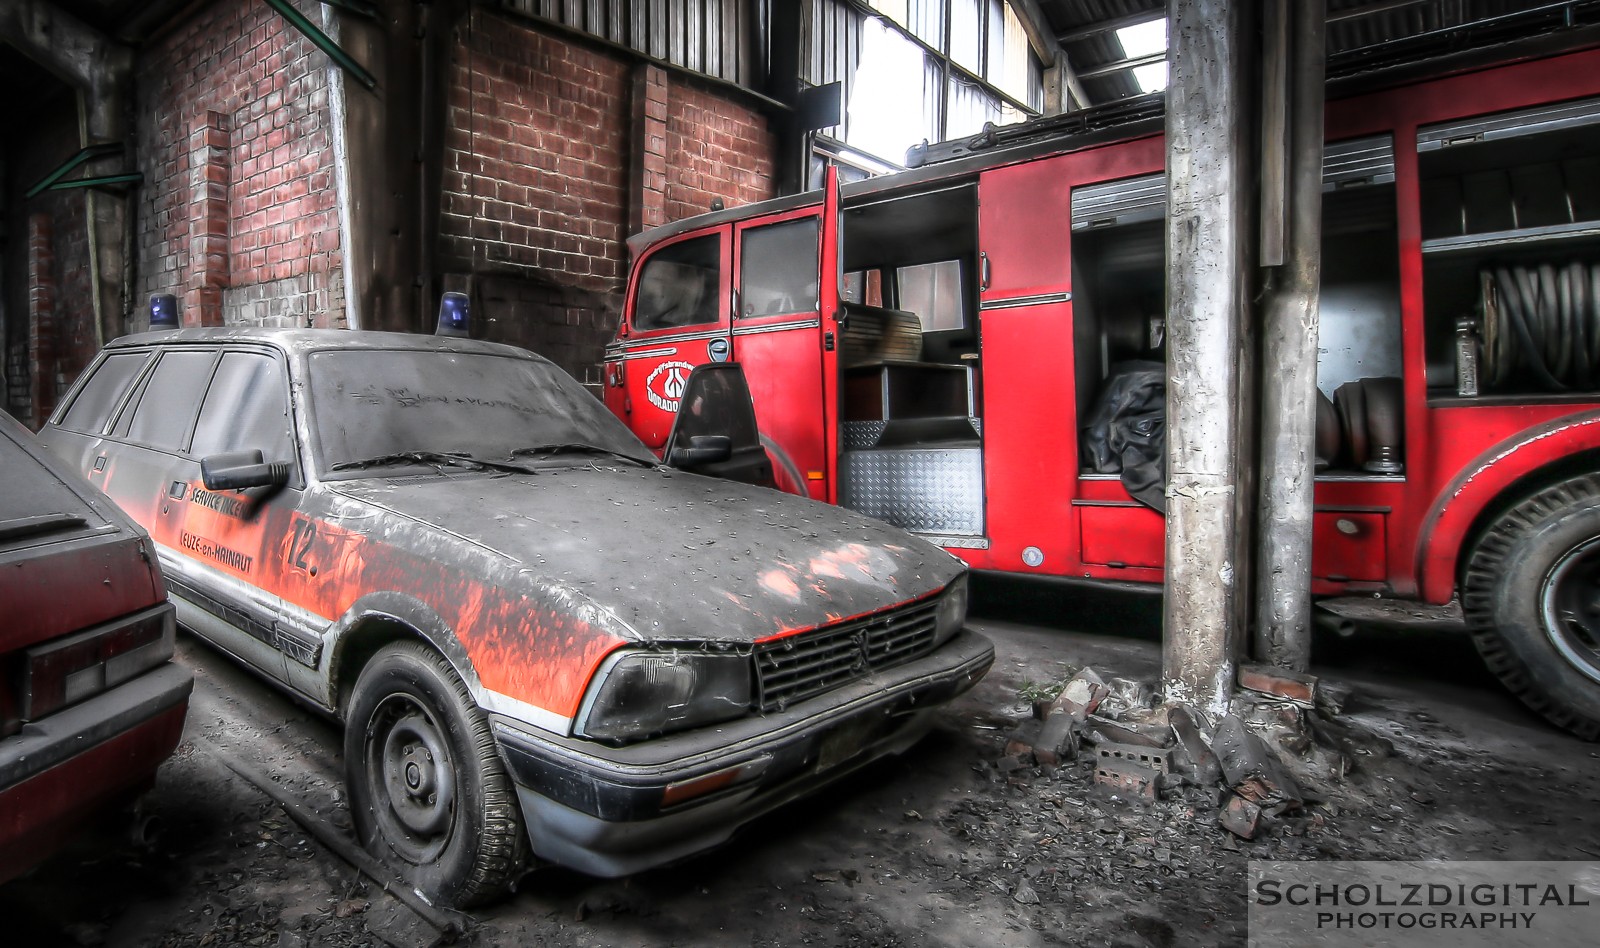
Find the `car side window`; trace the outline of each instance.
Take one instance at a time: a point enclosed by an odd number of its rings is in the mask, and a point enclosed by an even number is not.
[[[128,439],[158,450],[177,453],[184,449],[193,426],[201,398],[209,382],[216,355],[214,351],[178,351],[163,352],[138,398],[137,404],[128,411],[118,426],[119,433],[125,430]]]
[[[287,386],[282,369],[270,355],[253,352],[230,352],[223,355],[202,406],[192,441],[191,452],[195,457],[260,448],[267,462],[292,461],[294,455]]]
[[[129,385],[149,359],[149,352],[112,353],[102,362],[78,394],[60,422],[61,428],[86,433],[100,433],[105,429],[111,412],[121,400]]]
[[[644,331],[714,322],[718,321],[718,306],[721,284],[721,234],[712,234],[669,245],[656,252],[644,264],[637,289],[633,319],[633,329]]]

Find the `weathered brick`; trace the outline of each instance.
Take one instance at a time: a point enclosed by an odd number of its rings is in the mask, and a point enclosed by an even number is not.
[[[1313,676],[1298,673],[1285,669],[1267,665],[1242,665],[1238,670],[1238,684],[1245,689],[1293,701],[1310,708],[1314,702],[1317,679]]]

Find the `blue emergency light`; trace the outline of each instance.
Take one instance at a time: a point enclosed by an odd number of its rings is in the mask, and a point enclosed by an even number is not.
[[[445,292],[441,297],[436,334],[441,336],[468,337],[470,333],[470,306],[467,294],[459,292]]]
[[[161,330],[171,330],[179,328],[180,322],[180,316],[177,298],[171,294],[159,294],[151,296],[149,304],[149,327],[152,331]]]

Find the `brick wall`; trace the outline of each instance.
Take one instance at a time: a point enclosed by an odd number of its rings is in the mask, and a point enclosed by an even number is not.
[[[610,327],[605,315],[623,277],[631,84],[628,64],[615,57],[480,10],[460,29],[453,55],[440,228],[447,289],[472,287],[481,336],[528,347],[549,357],[582,379]]]
[[[581,380],[596,385],[602,349],[615,330],[626,277],[628,232],[706,211],[715,196],[732,205],[772,197],[772,138],[759,114],[709,85],[507,16],[479,10],[461,28],[454,47],[440,226],[445,288],[471,291],[482,337],[524,346],[551,358]]]
[[[667,91],[665,217],[669,222],[709,211],[713,199],[721,198],[727,206],[757,202],[774,196],[774,138],[764,117],[689,78],[674,78]]]
[[[463,34],[454,55],[441,228],[447,260],[488,264],[541,277],[558,273],[562,284],[604,291],[620,276],[615,250],[622,240],[626,191],[629,73],[622,61],[479,11]]]
[[[325,56],[267,5],[249,0],[223,0],[187,14],[169,35],[141,51],[137,68],[140,164],[146,178],[138,199],[138,267],[134,319],[136,329],[147,324],[146,300],[155,293],[173,293],[183,300],[185,325],[253,324],[295,326],[344,326],[344,284]],[[296,0],[296,6],[314,22],[321,22],[321,3]]]
[[[44,95],[18,123],[29,134],[0,142],[5,151],[7,193],[3,202],[5,255],[0,291],[4,293],[5,378],[4,409],[36,428],[98,350],[88,250],[85,190],[49,190],[27,199],[24,191],[79,150],[75,97],[64,84]],[[41,341],[33,336],[41,318],[49,339]]]
[[[43,194],[33,204],[40,208],[27,217],[24,239],[26,286],[24,319],[17,327],[23,363],[19,366],[9,359],[7,368],[11,383],[7,408],[31,427],[40,427],[81,371],[99,351],[90,275],[84,191],[68,191]]]

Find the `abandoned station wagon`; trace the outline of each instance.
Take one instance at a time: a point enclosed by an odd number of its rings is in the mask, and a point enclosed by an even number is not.
[[[351,805],[361,839],[429,896],[456,906],[486,900],[513,882],[528,853],[599,875],[625,875],[725,841],[742,823],[879,755],[906,750],[928,727],[928,709],[970,687],[993,662],[991,644],[965,628],[965,567],[939,548],[868,518],[784,494],[667,469],[581,386],[544,359],[515,348],[454,338],[338,331],[183,330],[130,336],[108,345],[43,432],[43,439],[146,525],[155,540],[182,623],[297,695],[343,718]],[[735,455],[726,436],[699,436],[669,457],[715,466]],[[715,395],[707,374],[689,380],[689,401]]]

